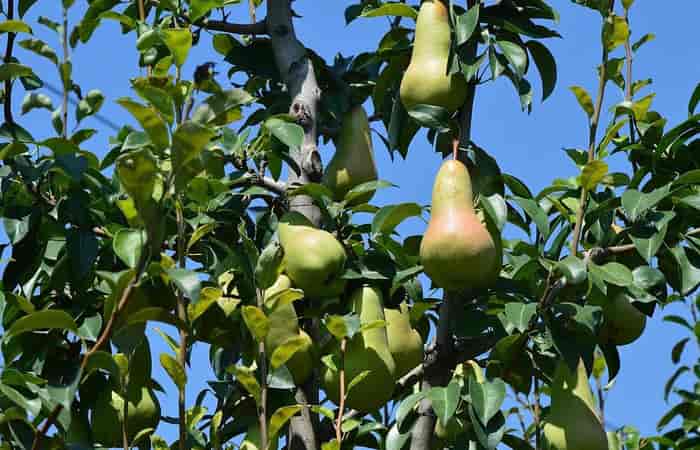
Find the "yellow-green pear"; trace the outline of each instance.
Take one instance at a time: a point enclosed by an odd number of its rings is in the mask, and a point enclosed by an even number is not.
[[[608,443],[606,433],[602,425],[588,380],[588,376],[584,364],[580,360],[575,374],[571,371],[564,361],[560,361],[557,366],[551,389],[551,406],[543,428],[544,435],[551,448],[557,450],[608,450]]]
[[[395,380],[396,366],[389,349],[386,327],[373,327],[357,333],[348,341],[345,352],[344,365],[346,388],[346,407],[364,412],[372,412],[377,410],[391,399]],[[351,296],[353,312],[359,316],[362,325],[385,320],[381,290],[367,285],[355,290]],[[325,391],[329,399],[338,404],[339,398],[339,373],[325,366],[323,377]],[[360,381],[347,393],[347,388],[352,381],[364,371],[369,371],[368,375]],[[336,349],[336,356],[340,359],[340,352]]]
[[[644,331],[646,324],[646,316],[635,307],[632,303],[632,299],[626,293],[622,292],[613,297],[603,307],[604,324],[601,332],[602,338],[606,341],[619,346],[630,344],[638,339]]]
[[[311,352],[312,342],[309,336],[304,331],[299,329],[298,320],[293,303],[276,302],[273,306],[268,302],[275,294],[292,287],[291,280],[285,275],[280,275],[274,284],[265,291],[265,302],[269,309],[267,314],[270,322],[270,328],[265,340],[265,347],[269,358],[278,347],[293,338],[302,337],[305,343],[303,347],[297,350],[291,358],[285,363],[290,371],[296,384],[299,385],[306,381],[311,373],[313,364]]]
[[[461,74],[447,75],[448,70],[451,41],[451,34],[448,9],[443,0],[425,0],[421,5],[416,24],[414,44],[410,63],[403,77],[400,88],[400,98],[406,109],[410,109],[419,104],[426,104],[441,107],[451,111],[458,109],[465,102],[467,89],[466,81]]]
[[[344,290],[345,281],[339,278],[343,272],[346,259],[345,250],[339,241],[329,232],[315,228],[302,214],[295,212],[286,213],[280,220],[279,227],[279,239],[284,251],[284,261],[285,271],[296,287],[302,289],[307,297],[314,299],[336,297]]]
[[[459,291],[487,287],[495,281],[499,274],[502,262],[500,236],[495,229],[490,231],[474,210],[471,178],[465,165],[456,160],[450,160],[443,163],[436,177],[433,189],[431,215],[428,227],[421,243],[420,256],[425,272],[436,285],[448,291]]]
[[[333,193],[336,201],[342,201],[349,190],[357,186],[377,179],[377,171],[374,158],[370,130],[367,114],[362,106],[358,105],[354,107],[343,116],[340,132],[336,142],[336,152],[324,171],[323,182]],[[352,203],[358,204],[367,202],[374,196],[372,191],[355,199]]]
[[[391,353],[396,365],[396,379],[401,377],[422,363],[424,350],[423,341],[419,333],[411,327],[410,320],[410,313],[406,304],[402,303],[398,309],[385,308],[384,312],[390,353]]]

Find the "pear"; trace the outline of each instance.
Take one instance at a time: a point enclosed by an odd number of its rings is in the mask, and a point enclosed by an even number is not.
[[[551,448],[558,450],[608,450],[607,436],[597,412],[596,405],[588,381],[588,375],[582,361],[579,361],[576,373],[572,372],[563,360],[558,363],[551,388],[551,406],[543,428],[544,435]]]
[[[336,142],[336,151],[324,172],[323,183],[333,192],[335,201],[343,200],[348,191],[360,184],[376,180],[377,175],[367,114],[362,106],[357,105],[344,115],[340,132]],[[351,203],[356,204],[366,203],[373,197],[373,191],[354,199]]]
[[[422,363],[423,359],[423,341],[420,335],[416,330],[411,328],[408,306],[403,302],[398,309],[385,308],[384,311],[390,353],[391,353],[396,365],[396,378],[400,378]]]
[[[631,299],[626,293],[622,292],[613,297],[610,301],[603,305],[603,309],[604,323],[601,332],[602,338],[606,341],[619,346],[630,344],[639,338],[645,329],[646,323],[646,316],[631,303]]]
[[[128,384],[125,397],[115,382],[99,392],[96,399],[91,418],[94,441],[106,447],[122,447],[122,425],[125,421],[124,410],[125,401],[129,403],[126,420],[127,436],[130,443],[139,432],[147,428],[156,428],[160,420],[161,412],[159,403],[150,386],[151,382],[151,355],[147,340],[144,339],[136,348],[129,363],[128,376]]]
[[[443,163],[436,177],[432,194],[432,206],[430,222],[421,243],[420,256],[426,274],[440,287],[448,291],[458,291],[486,287],[492,284],[499,274],[502,262],[500,237],[495,230],[490,231],[474,210],[471,179],[466,166],[457,160],[450,160]]]
[[[357,333],[347,343],[344,361],[346,388],[346,407],[364,412],[372,412],[377,410],[391,399],[395,380],[396,366],[393,358],[390,352],[386,327],[374,327]],[[366,285],[351,293],[351,302],[354,313],[359,315],[360,323],[364,325],[380,320],[385,320],[381,290],[374,287]],[[328,398],[337,404],[339,400],[339,372],[325,366],[323,376],[324,388]],[[347,388],[354,379],[364,371],[369,371],[367,375],[347,392]],[[336,357],[340,359],[339,350],[336,349]]]
[[[279,239],[284,251],[284,261],[285,271],[296,287],[303,290],[306,296],[313,299],[332,298],[343,292],[345,283],[339,277],[343,273],[346,256],[344,248],[334,236],[326,231],[315,228],[301,213],[291,212],[286,214],[280,219],[279,228]]]
[[[295,309],[293,304],[278,302],[273,305],[268,301],[277,293],[292,287],[291,280],[285,275],[280,275],[276,281],[265,293],[265,302],[268,309],[268,316],[270,323],[270,329],[265,339],[266,352],[270,357],[275,349],[290,339],[300,336],[304,339],[305,345],[296,351],[286,364],[292,375],[296,384],[299,385],[306,381],[311,373],[313,364],[311,352],[312,346],[312,340],[304,331],[299,329],[298,320]]]
[[[408,110],[419,104],[426,104],[444,108],[451,112],[463,105],[466,98],[467,86],[464,77],[460,74],[447,75],[448,70],[451,42],[451,33],[447,7],[442,0],[425,0],[421,5],[417,20],[413,50],[410,63],[403,77],[400,88],[400,97],[403,104]]]

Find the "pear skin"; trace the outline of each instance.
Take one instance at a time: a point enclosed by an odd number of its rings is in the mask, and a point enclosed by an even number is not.
[[[306,297],[313,299],[319,299],[335,297],[343,292],[345,283],[340,277],[343,272],[346,259],[345,250],[339,241],[331,234],[326,231],[315,228],[302,214],[291,212],[282,217],[279,224],[279,235],[280,243],[284,250],[284,259],[285,271],[296,287],[302,289]]]
[[[588,375],[582,361],[579,362],[576,372],[572,373],[564,361],[559,361],[551,388],[551,406],[543,428],[544,435],[551,448],[557,450],[608,450],[608,443],[606,433],[602,425],[588,380]]]
[[[324,171],[323,182],[333,193],[335,201],[341,201],[351,189],[363,183],[377,180],[377,171],[374,159],[370,130],[367,114],[362,106],[355,106],[343,116],[340,133],[336,141],[336,152]],[[367,203],[375,193],[371,192],[353,200],[353,204]]]
[[[621,346],[630,344],[638,339],[642,334],[646,325],[646,316],[633,305],[629,296],[624,293],[619,293],[603,306],[604,323],[601,332],[602,338],[606,341]]]
[[[425,273],[440,287],[448,291],[459,291],[487,287],[495,281],[500,271],[502,260],[500,238],[497,233],[491,233],[474,210],[471,181],[467,167],[457,160],[450,160],[443,163],[436,177],[432,195],[432,206],[430,222],[421,243],[420,254]]]
[[[408,110],[419,104],[426,104],[444,108],[452,112],[464,104],[468,87],[462,74],[447,75],[451,43],[451,34],[448,9],[443,0],[425,0],[421,5],[416,24],[414,44],[410,63],[403,77],[400,88],[400,97],[403,104]]]
[[[416,330],[411,328],[410,319],[410,314],[406,304],[402,303],[398,309],[385,308],[384,312],[390,352],[396,363],[396,378],[400,378],[422,363],[424,351],[423,341],[420,335]]]
[[[346,348],[344,362],[346,389],[352,380],[364,371],[369,371],[368,375],[356,384],[346,395],[346,407],[365,412],[372,412],[377,410],[391,399],[395,380],[396,366],[389,349],[387,332],[385,327],[367,329],[357,333],[348,342]],[[361,324],[366,324],[385,319],[381,291],[375,287],[364,286],[354,291],[350,298],[355,313],[359,315]],[[329,399],[338,404],[339,398],[339,373],[325,366],[323,375],[324,389]],[[340,357],[339,350],[336,349],[336,356]]]

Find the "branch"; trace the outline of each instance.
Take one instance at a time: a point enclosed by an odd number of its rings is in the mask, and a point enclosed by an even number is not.
[[[286,194],[287,186],[285,183],[278,182],[270,178],[266,177],[262,177],[258,174],[254,172],[250,172],[244,176],[246,183],[263,187],[270,191],[282,196]]]
[[[343,338],[340,345],[341,359],[341,365],[339,375],[339,403],[335,428],[336,441],[340,449],[342,440],[342,427],[346,393],[345,366],[345,358],[347,342],[347,338]]]
[[[175,207],[176,211],[177,233],[177,260],[179,268],[184,269],[186,265],[185,222],[181,204],[178,198]],[[178,413],[179,437],[178,444],[180,450],[185,450],[187,443],[187,433],[186,386],[178,387]],[[186,370],[188,343],[189,336],[187,330],[183,328],[179,331],[180,345],[178,351],[178,361],[183,371]],[[183,323],[187,323],[187,306],[186,301],[182,292],[178,289],[177,296],[177,311],[178,317]]]
[[[625,98],[626,101],[631,102],[633,97],[632,87],[633,81],[632,77],[633,57],[630,41],[630,33],[628,33],[624,46],[626,58],[626,75]],[[630,139],[630,143],[634,143],[635,139],[635,129],[634,114],[630,113],[629,117]],[[624,17],[629,29],[629,9],[626,8]]]
[[[589,134],[588,161],[589,163],[595,159],[595,152],[597,133],[607,81],[606,72],[606,67],[608,59],[608,51],[605,41],[603,45],[602,59],[596,103],[593,116],[590,121]],[[588,193],[585,187],[581,187],[580,203],[576,218],[570,250],[572,255],[576,255],[581,236],[584,214],[586,207]],[[609,14],[613,13],[615,1],[611,0],[609,7]]]
[[[69,62],[68,21],[68,11],[66,6],[64,6],[62,15],[63,19],[62,31],[63,57],[63,63],[65,64]],[[69,90],[66,84],[71,82],[68,80],[63,80],[63,96],[62,100],[63,104],[63,122],[62,137],[67,139],[68,129],[68,104]]]
[[[584,252],[584,259],[596,263],[602,262],[610,256],[634,251],[636,247],[633,243],[607,247],[595,247]],[[693,236],[700,235],[700,228],[694,228],[685,233],[685,236]]]
[[[12,112],[12,80],[10,77],[5,83],[4,114],[4,119],[6,123],[10,124],[14,123]],[[16,33],[11,32],[7,34],[6,52],[5,50],[4,63],[6,64],[12,62],[13,48]],[[14,0],[8,0],[7,16],[7,20],[13,20],[14,16]]]
[[[262,20],[254,23],[245,24],[231,23],[225,21],[205,19],[206,20],[198,21],[195,25],[201,26],[207,30],[224,32],[233,34],[252,35],[259,35],[266,34],[267,28],[266,20]]]

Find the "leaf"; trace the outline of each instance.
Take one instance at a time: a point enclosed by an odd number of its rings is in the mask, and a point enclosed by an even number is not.
[[[542,236],[542,239],[546,241],[550,233],[550,229],[547,215],[537,202],[533,200],[514,196],[513,198],[516,202],[526,213],[533,221]]]
[[[411,109],[407,110],[407,114],[420,125],[426,127],[437,130],[440,133],[449,131],[449,123],[450,115],[449,111],[444,108],[432,105],[421,104],[411,106]]]
[[[581,174],[581,184],[584,189],[591,191],[595,189],[597,185],[608,173],[608,165],[604,162],[600,160],[594,160],[587,163],[583,168]]]
[[[163,41],[170,51],[174,58],[174,62],[177,67],[181,67],[186,60],[192,44],[192,36],[191,31],[187,28],[170,28],[168,29],[161,30]]]
[[[542,101],[546,100],[553,92],[557,81],[557,71],[556,62],[553,56],[546,46],[538,41],[532,40],[525,43],[532,56],[541,78],[542,82]]]
[[[128,98],[119,98],[116,102],[130,112],[143,128],[149,136],[154,145],[159,149],[162,150],[168,147],[170,142],[168,129],[163,119],[158,114],[154,108],[150,106],[144,106]]]
[[[631,285],[634,281],[632,273],[626,266],[616,262],[611,262],[601,266],[592,263],[589,267],[589,270],[593,271],[604,280],[612,284],[623,287]]]
[[[223,0],[190,0],[190,19],[192,23],[196,22],[201,18],[209,13],[213,9],[223,7],[226,2]]]
[[[409,5],[402,3],[393,3],[386,3],[376,8],[371,9],[367,8],[360,14],[360,17],[364,17],[368,18],[386,16],[397,16],[410,18],[416,20],[418,16],[417,11]]]
[[[537,312],[537,305],[534,303],[528,303],[510,302],[505,305],[505,314],[506,320],[516,328],[519,332],[525,332],[529,327],[530,322]]]
[[[173,169],[176,173],[183,170],[187,164],[199,156],[214,135],[214,131],[210,128],[202,125],[193,121],[186,121],[177,128],[173,135],[172,155]]]
[[[275,369],[287,363],[294,355],[298,351],[304,348],[308,344],[308,340],[301,335],[293,336],[286,340],[273,351],[270,359],[271,367]]]
[[[480,5],[477,3],[462,14],[456,16],[455,25],[456,45],[460,46],[469,40],[477,28],[479,21],[479,17]]]
[[[166,353],[162,353],[160,356],[160,363],[176,386],[178,387],[178,390],[183,391],[185,388],[187,381],[187,376],[184,369],[179,361],[178,361],[170,355]]]
[[[633,189],[630,189],[624,192],[622,196],[622,206],[628,218],[635,223],[642,215],[644,213],[655,206],[664,199],[671,193],[671,184],[668,184],[648,193],[643,193]]]
[[[603,43],[607,48],[608,52],[612,52],[617,47],[624,44],[627,40],[629,38],[630,32],[627,22],[624,17],[614,16],[610,19],[605,21],[603,32]]]
[[[50,111],[54,109],[52,101],[50,97],[45,94],[32,92],[28,92],[25,96],[21,106],[21,113],[25,114],[34,109],[38,108],[42,108],[50,110]]]
[[[195,302],[199,299],[201,288],[200,280],[196,272],[190,270],[179,268],[169,268],[166,272],[178,289],[192,301]]]
[[[264,312],[257,307],[251,305],[247,305],[242,307],[242,315],[245,323],[248,329],[258,342],[260,342],[264,340],[268,333],[270,328],[270,322],[268,318],[264,313]]]
[[[97,113],[103,104],[104,100],[104,95],[98,90],[94,89],[89,91],[85,97],[79,102],[76,108],[76,118],[78,122],[89,116]]]
[[[19,77],[23,77],[34,76],[32,69],[26,66],[20,64],[14,63],[8,63],[0,65],[0,82],[8,81]]]
[[[431,405],[442,425],[446,428],[449,421],[454,415],[456,411],[460,397],[460,388],[458,383],[454,382],[450,382],[446,387],[432,387],[426,394],[426,398],[431,401]]]
[[[268,434],[269,439],[274,439],[288,421],[302,410],[303,406],[301,405],[288,405],[277,409],[270,419]]]
[[[0,33],[25,33],[32,34],[32,30],[29,25],[22,21],[18,20],[7,20],[0,23]]]
[[[426,397],[427,392],[422,391],[411,394],[407,396],[401,401],[396,410],[396,423],[399,428],[402,428],[404,419],[406,419],[416,406],[422,399]]]
[[[576,97],[579,103],[582,108],[586,113],[590,119],[594,113],[594,108],[592,99],[585,89],[581,87],[577,86],[569,87]]]
[[[178,317],[164,308],[158,307],[145,307],[129,315],[127,320],[124,326],[143,323],[151,321],[159,322],[170,325],[182,330],[186,330],[188,328],[186,324],[181,321]]]
[[[557,269],[565,276],[567,285],[576,285],[585,281],[587,276],[587,268],[583,260],[574,256],[570,255],[557,263]]]
[[[7,331],[6,336],[16,336],[23,333],[37,330],[50,329],[67,329],[76,332],[78,328],[72,317],[64,311],[56,310],[42,310],[20,318],[13,323]]]
[[[671,253],[677,264],[677,269],[680,275],[681,285],[681,295],[689,295],[700,283],[700,266],[696,266],[688,257],[687,251],[684,247],[678,246],[671,249]]]
[[[690,99],[688,107],[689,116],[693,116],[694,113],[697,106],[700,102],[700,83],[698,83]]]
[[[254,97],[246,91],[242,89],[232,89],[217,93],[207,98],[195,111],[192,117],[192,121],[200,123],[221,126],[226,125],[242,118],[240,106],[249,104],[254,101]]]
[[[112,243],[113,250],[119,259],[128,267],[134,269],[136,268],[147,243],[147,239],[145,231],[141,230],[127,229],[120,229],[114,236]]]
[[[654,40],[655,40],[656,36],[656,35],[652,33],[648,33],[644,35],[637,41],[632,45],[632,51],[637,52],[640,47],[645,44]]]
[[[331,334],[339,341],[345,338],[351,338],[360,330],[361,326],[359,316],[355,314],[348,314],[344,316],[330,315],[325,318],[324,324]]]
[[[40,398],[28,399],[18,391],[6,384],[0,383],[0,391],[6,397],[21,408],[34,416],[38,416],[41,411],[42,402]]]
[[[76,334],[84,339],[93,341],[97,341],[100,331],[102,327],[102,317],[98,314],[84,319]]]
[[[415,203],[400,203],[402,204],[391,205],[383,207],[376,213],[372,222],[371,230],[373,235],[384,234],[389,234],[393,232],[398,225],[408,218],[413,217],[420,216],[422,212],[421,207]]]
[[[685,347],[688,342],[689,342],[690,338],[684,338],[679,341],[673,346],[671,354],[671,359],[674,364],[678,364],[680,360]]]
[[[66,242],[72,270],[80,279],[88,274],[97,258],[99,250],[99,244],[96,236],[92,231],[86,230],[71,229],[67,234],[67,238]]]
[[[503,40],[497,40],[496,43],[512,67],[514,68],[515,72],[519,78],[523,77],[527,69],[528,63],[527,52],[518,44],[514,42]]]
[[[266,120],[264,126],[270,133],[287,146],[291,148],[300,148],[303,142],[304,135],[304,131],[302,127],[294,123],[287,122],[275,117]]]
[[[3,217],[3,223],[5,231],[10,240],[10,243],[14,245],[18,243],[27,236],[30,228],[31,213],[21,219],[15,219]]]
[[[371,371],[369,370],[364,370],[356,375],[349,383],[346,390],[346,398],[348,394],[349,396],[350,391],[361,382],[368,376],[370,375]]]
[[[265,247],[259,256],[255,270],[255,278],[259,289],[266,289],[273,285],[281,272],[284,253],[279,242],[275,240],[273,240]]]
[[[680,376],[686,372],[688,372],[691,370],[686,366],[680,366],[674,373],[667,381],[664,390],[664,401],[668,401],[669,395],[675,383]]]
[[[261,388],[252,370],[239,366],[230,366],[232,367],[228,370],[233,373],[236,379],[246,390],[254,398],[257,405],[260,405],[261,397]]]
[[[395,187],[397,186],[387,181],[381,180],[376,180],[378,181],[373,181],[362,183],[354,187],[347,192],[343,200],[344,201],[349,204],[350,203],[357,198],[362,196],[367,193],[377,191],[377,190],[389,187]],[[330,194],[329,198],[333,196]]]
[[[502,380],[498,379],[491,381],[478,382],[475,377],[469,377],[469,390],[472,406],[477,416],[482,424],[488,424],[491,419],[498,413],[505,398],[506,390],[506,385]]]
[[[187,252],[200,240],[205,236],[213,231],[217,226],[217,222],[211,222],[199,226],[195,230],[190,237],[187,246]]]
[[[402,450],[410,438],[411,436],[411,432],[404,433],[400,433],[397,425],[395,423],[390,429],[386,437],[385,450]]]

